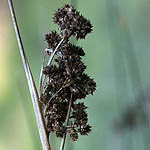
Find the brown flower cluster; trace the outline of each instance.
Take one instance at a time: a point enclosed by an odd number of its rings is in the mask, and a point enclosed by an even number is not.
[[[76,141],[79,133],[82,135],[87,135],[91,131],[91,127],[88,123],[88,118],[86,110],[88,108],[81,102],[77,103],[77,99],[81,99],[86,97],[86,95],[91,94],[95,91],[96,83],[88,75],[84,73],[86,66],[81,60],[81,56],[84,56],[85,54],[82,48],[71,44],[69,40],[70,36],[76,36],[76,38],[84,38],[88,33],[92,31],[90,22],[82,16],[70,5],[66,4],[61,8],[56,11],[53,18],[55,23],[59,24],[61,31],[60,35],[56,31],[52,31],[44,36],[47,42],[48,47],[54,50],[59,43],[62,38],[64,38],[64,40],[60,46],[57,50],[56,56],[53,64],[47,66],[43,69],[43,73],[45,74],[48,79],[45,85],[45,89],[40,98],[40,100],[44,106],[44,111],[43,109],[47,130],[48,133],[55,132],[57,137],[63,137],[64,133],[69,133],[70,137],[73,141]],[[66,125],[66,120],[67,114],[69,107],[71,101],[71,112],[69,117],[69,121]]]
[[[58,24],[61,30],[65,30],[65,31],[69,36],[71,35],[75,35],[77,39],[80,38],[80,39],[85,38],[86,35],[92,31],[92,26],[89,20],[88,20],[81,15],[79,13],[74,7],[73,9],[73,6],[66,4],[66,5],[62,7],[57,10],[56,11],[53,17],[54,23]]]
[[[48,48],[51,49],[49,48],[55,49],[61,39],[60,35],[58,34],[57,33],[55,30],[53,30],[50,32],[45,34],[45,40],[46,40],[48,44]]]

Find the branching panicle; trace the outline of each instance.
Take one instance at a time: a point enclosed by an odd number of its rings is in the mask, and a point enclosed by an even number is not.
[[[54,60],[54,64],[50,64],[43,68],[43,73],[48,79],[45,85],[44,91],[41,95],[40,101],[43,103],[44,107],[43,111],[45,119],[47,130],[49,132],[55,132],[56,136],[61,138],[68,133],[69,133],[71,139],[75,142],[78,138],[78,134],[87,135],[91,131],[91,127],[88,123],[88,118],[86,110],[88,108],[82,103],[77,103],[77,99],[81,99],[86,97],[86,95],[91,94],[95,91],[96,85],[93,79],[91,79],[88,75],[84,73],[86,66],[82,61],[82,56],[86,56],[82,48],[78,46],[71,44],[69,40],[71,36],[75,36],[78,40],[79,39],[85,38],[86,35],[92,31],[92,26],[89,20],[85,18],[75,9],[70,5],[66,4],[55,12],[53,17],[54,23],[58,24],[61,31],[59,35],[55,30],[54,30],[49,33],[45,34],[45,39],[48,45],[47,48],[53,51],[55,50],[60,41],[64,38],[63,42],[61,44],[57,50],[55,59]]]

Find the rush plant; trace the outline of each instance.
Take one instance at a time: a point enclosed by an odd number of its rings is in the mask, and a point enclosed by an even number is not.
[[[71,139],[75,142],[78,138],[78,135],[87,135],[91,131],[91,127],[88,123],[87,106],[79,99],[84,99],[87,95],[92,94],[96,88],[96,84],[93,79],[88,76],[85,72],[86,66],[82,61],[82,57],[86,55],[82,48],[71,43],[70,40],[71,36],[75,36],[77,40],[85,38],[87,34],[92,31],[92,26],[89,20],[83,17],[72,5],[66,4],[57,10],[55,12],[53,16],[53,22],[59,26],[58,31],[53,30],[45,34],[45,41],[47,42],[47,46],[44,52],[48,55],[49,59],[47,65],[45,65],[45,57],[44,55],[43,65],[41,69],[40,79],[39,86],[39,93],[37,93],[37,89],[35,85],[29,65],[24,51],[22,42],[12,2],[12,0],[8,0],[9,5],[18,42],[19,48],[24,66],[33,104],[37,122],[41,140],[43,150],[50,150],[50,144],[48,140],[48,137],[51,132],[55,133],[57,137],[62,138],[60,150],[64,149],[66,134],[68,133]]]

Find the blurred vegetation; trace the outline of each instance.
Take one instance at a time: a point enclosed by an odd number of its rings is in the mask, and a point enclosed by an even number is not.
[[[21,0],[23,1],[16,0],[14,3],[24,46],[37,86],[42,60],[42,51],[45,47],[44,34],[52,29],[57,28],[53,23],[51,17],[55,10],[66,3],[71,3],[76,6],[79,11],[85,16],[90,19],[93,25],[93,33],[84,40],[80,40],[77,44],[82,46],[86,53],[84,61],[87,65],[87,73],[97,81],[97,90],[93,96],[86,97],[86,103],[88,106],[89,123],[94,127],[89,136],[81,136],[77,142],[72,142],[67,139],[66,149],[71,150],[144,150],[150,149],[149,111],[150,101],[150,97],[149,93],[150,87],[150,71],[149,67],[150,45],[150,21],[149,17],[150,11],[150,1],[148,0],[98,0],[72,0],[38,1],[34,0],[30,1]],[[0,150],[40,150],[41,146],[36,123],[28,88],[23,68],[9,11],[7,1],[0,0],[0,64],[1,68],[0,75]],[[53,146],[53,150],[59,149],[60,139],[56,139],[52,134],[50,139]]]

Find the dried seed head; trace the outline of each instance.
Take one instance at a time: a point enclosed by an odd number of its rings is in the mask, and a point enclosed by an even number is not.
[[[64,31],[67,36],[73,35],[76,36],[77,39],[81,38],[79,39],[85,38],[86,35],[92,31],[92,26],[90,22],[90,21],[85,18],[77,11],[76,10],[72,5],[67,4],[57,10],[56,11],[54,14],[53,19],[54,23],[58,24],[61,30],[65,30]]]
[[[91,79],[88,75],[84,73],[86,66],[82,61],[82,56],[86,56],[82,48],[74,45],[69,42],[69,38],[73,35],[77,38],[85,38],[86,35],[92,31],[92,26],[89,21],[79,14],[79,12],[75,10],[72,6],[67,4],[62,7],[55,12],[53,19],[55,23],[59,25],[61,33],[59,34],[54,30],[49,33],[45,34],[45,40],[47,41],[48,45],[47,49],[52,49],[52,53],[59,43],[63,37],[64,40],[57,50],[57,56],[55,59],[55,65],[53,64],[44,67],[43,72],[49,80],[46,82],[44,91],[41,95],[40,100],[43,104],[45,108],[44,109],[44,113],[45,121],[47,129],[47,132],[55,132],[57,137],[63,137],[64,133],[69,133],[71,139],[75,142],[78,138],[78,134],[87,135],[91,131],[91,127],[88,123],[88,116],[86,111],[87,107],[82,103],[76,103],[77,99],[85,98],[89,94],[93,94],[96,88],[96,84],[93,79]],[[70,119],[69,124],[68,122],[66,126],[66,118],[70,101],[72,101]],[[50,52],[46,54],[51,55]]]
[[[51,32],[45,34],[45,40],[47,41],[48,45],[48,49],[53,49],[54,50],[60,41],[61,40],[61,36],[58,34],[57,34],[56,30],[52,30]]]

